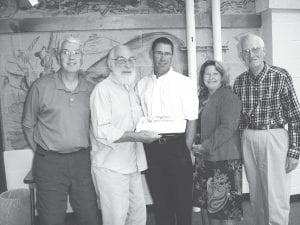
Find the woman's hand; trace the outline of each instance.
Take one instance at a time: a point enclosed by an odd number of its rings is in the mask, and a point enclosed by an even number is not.
[[[196,152],[196,154],[200,154],[204,153],[205,150],[201,144],[193,144],[192,147],[192,151],[195,155]]]

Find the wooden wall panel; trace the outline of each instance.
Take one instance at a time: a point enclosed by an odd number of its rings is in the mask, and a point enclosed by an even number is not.
[[[0,19],[0,33],[36,32],[59,31],[67,30],[68,31],[97,30],[110,30],[123,29],[127,30],[130,29],[153,29],[157,28],[162,29],[184,29],[186,25],[185,22],[185,15],[164,15],[159,14],[151,16],[145,15],[135,15],[113,16],[109,16],[105,17],[101,16],[82,17],[78,16],[70,17],[59,17],[37,18],[9,19]],[[222,28],[257,28],[261,27],[261,17],[258,15],[222,15]],[[196,28],[211,28],[212,24],[210,14],[204,13],[196,15],[196,20],[195,22]]]

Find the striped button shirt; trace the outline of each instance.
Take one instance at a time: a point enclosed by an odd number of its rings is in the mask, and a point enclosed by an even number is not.
[[[249,124],[256,126],[270,125],[275,124],[288,124],[289,142],[289,147],[288,156],[294,158],[299,158],[300,150],[300,106],[294,88],[291,77],[287,71],[281,68],[269,65],[265,63],[263,70],[255,77],[249,70],[241,74],[236,80],[233,87],[234,91],[240,98],[242,102],[242,116],[240,122],[240,129],[246,129]]]

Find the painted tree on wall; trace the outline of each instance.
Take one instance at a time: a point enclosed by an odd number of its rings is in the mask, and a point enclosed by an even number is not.
[[[1,96],[1,116],[3,125],[2,132],[5,150],[14,150],[27,148],[28,146],[24,138],[21,125],[23,106],[27,92],[31,85],[37,78],[51,74],[59,68],[57,58],[58,47],[60,42],[64,36],[69,36],[69,33],[50,33],[47,35],[31,35],[22,42],[22,47],[18,47],[12,37],[10,43],[11,53],[5,62],[5,72],[0,74]],[[106,35],[101,32],[92,33],[86,32],[79,32],[71,35],[80,37],[84,42],[85,64],[81,75],[84,76],[93,83],[98,83],[108,76],[109,72],[106,64],[106,60],[108,52],[112,47],[118,44],[124,44],[130,47],[133,51],[137,58],[137,69],[140,77],[150,74],[152,70],[152,59],[149,51],[152,41],[157,38],[163,36],[167,37],[173,41],[175,47],[173,63],[176,71],[186,73],[187,67],[186,52],[181,50],[185,47],[184,41],[169,33],[161,32],[157,32],[145,33],[137,36],[133,33],[129,40],[125,40],[121,42],[115,38],[116,33],[110,32]]]

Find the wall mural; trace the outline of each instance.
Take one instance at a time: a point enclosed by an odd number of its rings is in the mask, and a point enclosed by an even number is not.
[[[0,74],[1,96],[1,115],[3,127],[2,129],[5,150],[14,150],[27,148],[28,146],[24,138],[21,126],[21,122],[23,107],[27,92],[33,81],[42,76],[46,76],[59,68],[57,61],[57,52],[60,41],[64,36],[68,36],[71,34],[61,33],[48,33],[35,36],[30,34],[22,43],[22,47],[18,47],[18,40],[17,36],[10,36],[10,44],[11,52],[5,59],[5,70]],[[96,83],[101,81],[108,76],[108,69],[106,65],[106,58],[109,50],[114,46],[121,43],[120,41],[112,38],[111,36],[98,33],[93,33],[87,34],[82,32],[74,35],[80,38],[84,41],[84,61],[82,75],[92,82]],[[175,48],[175,52],[173,62],[174,69],[178,71],[186,74],[187,70],[186,52],[182,50],[185,46],[184,41],[177,37],[169,33],[161,32],[152,32],[135,36],[131,35],[127,42],[122,42],[132,48],[137,58],[138,71],[140,76],[148,75],[152,70],[152,62],[149,50],[150,46],[154,39],[162,36],[166,36],[173,41]]]
[[[71,34],[66,32],[20,33],[6,35],[0,35],[0,83],[2,131],[3,141],[5,150],[23,149],[28,147],[23,134],[21,126],[22,111],[27,91],[34,80],[42,76],[46,76],[59,68],[56,59],[57,51],[60,40],[65,36]],[[109,50],[117,44],[122,43],[131,47],[137,56],[138,69],[141,76],[149,73],[153,67],[149,51],[152,40],[160,36],[167,36],[174,42],[176,49],[173,65],[178,72],[187,73],[187,65],[185,39],[185,30],[171,31],[175,34],[160,32],[154,32],[146,33],[142,30],[136,31],[119,29],[111,31],[87,31],[74,33],[71,35],[78,36],[84,41],[85,57],[83,68],[83,75],[94,83],[99,82],[107,76],[106,57]],[[166,14],[182,14],[185,10],[185,0],[39,0],[39,4],[34,7],[30,6],[28,0],[0,0],[0,19],[9,18],[13,19],[24,18],[35,18],[78,15],[82,16],[101,15],[105,16],[133,14],[155,14],[159,13]],[[221,0],[222,14],[228,14],[255,13],[255,0]],[[211,0],[194,0],[196,13],[207,12],[211,10]],[[200,64],[204,59],[211,58],[212,52],[209,50],[199,50],[197,56]],[[211,41],[207,41],[204,46],[211,46]]]
[[[104,16],[105,15],[139,14],[152,14],[156,13],[175,14],[181,14],[185,12],[185,0],[39,0],[39,4],[33,7],[29,4],[28,0],[0,0],[0,18],[12,18],[60,16],[79,15],[91,15],[95,14]],[[255,13],[255,0],[221,0],[221,12],[224,14],[232,14]],[[211,10],[211,0],[194,0],[195,4],[195,13],[208,12]]]

